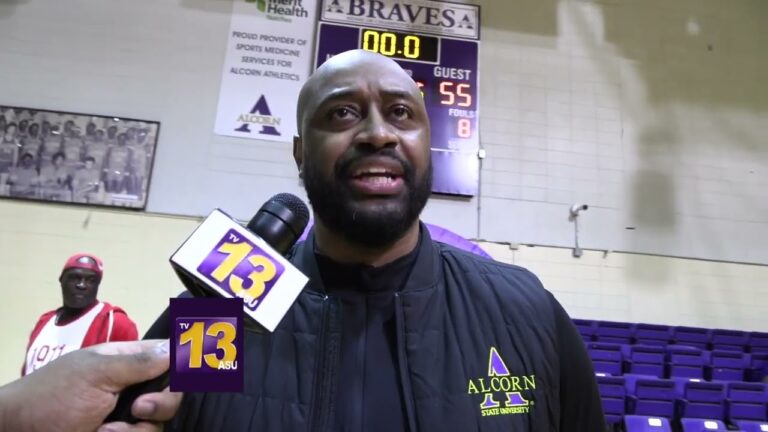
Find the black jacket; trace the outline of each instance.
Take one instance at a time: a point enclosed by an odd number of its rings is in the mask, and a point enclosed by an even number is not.
[[[410,431],[476,431],[595,432],[604,430],[603,415],[593,370],[582,341],[564,310],[533,274],[522,268],[486,259],[431,240],[427,229],[422,226],[420,248],[412,275],[396,297],[397,344],[401,386],[406,399],[406,411]],[[176,417],[167,425],[165,431],[246,432],[334,431],[335,388],[344,384],[344,373],[338,369],[341,321],[338,300],[325,294],[314,256],[313,236],[296,246],[288,259],[311,279],[274,333],[245,334],[245,392],[239,393],[187,394]]]

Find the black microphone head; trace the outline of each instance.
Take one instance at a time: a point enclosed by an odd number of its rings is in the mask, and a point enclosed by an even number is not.
[[[292,222],[294,223],[295,230],[298,232],[299,236],[304,232],[309,220],[309,210],[305,203],[298,197],[289,193],[281,193],[273,196],[265,205],[271,202],[279,203],[290,209],[291,213],[295,216]]]
[[[263,239],[279,253],[284,254],[291,248],[303,233],[309,221],[309,211],[305,203],[295,195],[288,193],[280,193],[269,199],[259,210],[247,225],[248,229]]]

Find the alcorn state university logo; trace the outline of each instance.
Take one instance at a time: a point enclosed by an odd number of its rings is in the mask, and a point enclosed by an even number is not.
[[[267,102],[266,98],[263,94],[257,101],[249,112],[240,114],[236,121],[242,125],[234,130],[240,132],[252,133],[250,126],[252,125],[256,127],[261,126],[261,129],[256,131],[257,134],[281,136],[277,128],[281,122],[281,118],[273,116]]]
[[[487,377],[483,377],[469,380],[468,385],[468,394],[473,395],[477,394],[482,396],[480,407],[483,416],[509,415],[516,414],[528,414],[534,403],[528,396],[536,387],[535,375],[513,376],[495,347],[490,347]]]

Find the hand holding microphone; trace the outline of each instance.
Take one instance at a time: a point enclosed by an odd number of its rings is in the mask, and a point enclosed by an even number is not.
[[[243,298],[244,328],[255,332],[273,331],[287,312],[309,279],[282,256],[287,253],[301,236],[308,223],[309,211],[306,205],[295,195],[283,193],[274,196],[263,205],[248,224],[246,229],[219,210],[214,210],[173,255],[169,261],[187,290],[195,297],[222,298]],[[121,393],[116,407],[107,420],[134,423],[139,420],[130,412],[134,402],[140,395],[165,390],[169,383],[169,372],[158,378],[129,387]],[[169,337],[175,329],[166,309],[161,319],[160,326],[166,324],[165,328],[153,328],[151,332]]]
[[[159,393],[145,395],[137,401],[136,407],[142,421],[134,425],[115,423],[101,426],[104,418],[115,405],[117,392],[129,385],[156,377],[168,369],[169,363],[168,341],[156,340],[114,342],[96,345],[69,353],[28,375],[0,388],[0,432],[22,431],[29,432],[64,432],[123,431],[149,431],[160,430],[154,422],[166,421],[173,417],[181,399],[181,394]]]

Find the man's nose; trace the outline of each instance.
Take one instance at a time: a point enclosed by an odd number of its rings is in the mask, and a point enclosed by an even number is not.
[[[371,109],[368,116],[364,121],[364,126],[356,138],[356,144],[369,145],[375,148],[393,147],[397,145],[399,138],[393,125],[386,121],[385,117],[378,109]]]

